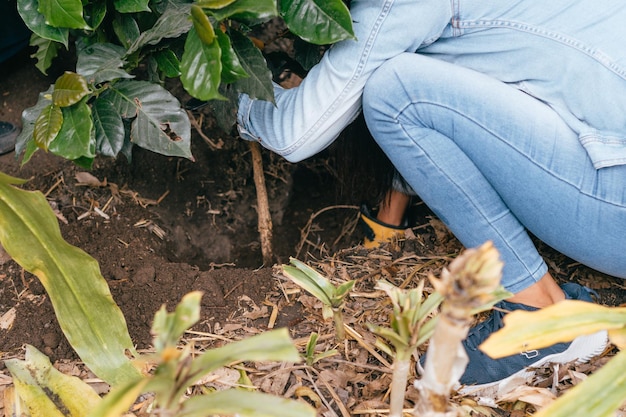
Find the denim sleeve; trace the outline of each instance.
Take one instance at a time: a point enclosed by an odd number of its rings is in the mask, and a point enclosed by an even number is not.
[[[287,90],[275,85],[275,105],[269,102],[252,99],[244,93],[240,95],[237,119],[240,136],[244,139],[258,141],[265,147],[281,155],[291,162],[303,160],[325,149],[359,113],[364,85],[369,77],[385,60],[407,51],[414,52],[422,45],[434,42],[451,20],[451,0],[352,0],[351,11],[357,40],[347,40],[337,43],[327,51],[320,63],[313,68],[299,87]]]

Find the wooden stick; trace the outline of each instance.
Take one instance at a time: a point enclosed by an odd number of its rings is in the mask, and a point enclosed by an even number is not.
[[[267,189],[265,183],[264,173],[263,169],[262,156],[259,144],[256,142],[249,142],[252,157],[253,171],[257,197],[258,230],[260,235],[262,255],[265,266],[271,266],[273,262],[272,235],[272,222],[269,207]]]

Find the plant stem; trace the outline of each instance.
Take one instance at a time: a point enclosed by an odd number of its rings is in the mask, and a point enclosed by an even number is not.
[[[336,308],[338,309],[333,308],[333,318],[335,326],[335,333],[337,342],[342,342],[345,338],[345,332],[342,313],[341,308]]]
[[[260,147],[257,142],[249,142],[252,157],[253,171],[257,197],[258,230],[260,234],[262,255],[265,266],[270,266],[273,262],[272,235],[272,222],[269,208],[268,197],[263,168],[262,157]]]
[[[389,417],[402,417],[404,402],[406,388],[410,367],[410,356],[405,352],[396,352],[396,358],[393,365],[393,370],[391,387],[390,392],[390,410]]]

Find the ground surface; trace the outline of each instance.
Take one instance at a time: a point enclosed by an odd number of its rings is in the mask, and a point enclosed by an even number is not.
[[[246,144],[215,129],[210,115],[205,115],[203,126],[205,135],[225,143],[223,150],[212,150],[195,134],[192,147],[197,162],[165,157],[136,149],[133,162],[98,159],[91,173],[101,184],[81,185],[83,170],[66,161],[40,152],[21,169],[13,154],[0,156],[0,171],[31,180],[24,188],[42,191],[57,211],[64,239],[95,257],[128,323],[129,331],[139,350],[151,348],[150,326],[155,312],[165,303],[170,310],[188,291],[203,290],[202,318],[194,331],[235,339],[273,327],[288,326],[294,338],[307,338],[312,330],[324,334],[321,349],[333,348],[331,327],[321,320],[319,304],[281,279],[269,265],[262,265],[257,225],[255,191]],[[354,202],[337,197],[335,181],[324,155],[296,166],[263,152],[274,223],[274,247],[277,264],[288,262],[290,256],[316,261],[333,276],[359,278],[359,293],[348,304],[349,323],[364,332],[365,323],[387,317],[380,293],[371,296],[375,280],[382,276],[404,286],[414,286],[416,277],[439,271],[462,248],[439,222],[422,209],[421,223],[414,225],[416,237],[397,251],[368,252],[357,246],[361,236],[354,228],[357,211]],[[22,356],[24,343],[34,345],[60,364],[77,359],[58,326],[50,304],[38,279],[21,269],[13,260],[0,253],[0,318],[13,308],[17,315],[10,325],[0,329],[0,359]],[[329,397],[319,409],[322,415],[345,415],[363,409],[383,409],[389,377],[383,363],[369,356],[363,345],[352,341],[342,345],[343,359],[325,367],[335,392],[320,383],[322,397]],[[2,67],[0,81],[0,119],[20,124],[20,112],[35,103],[39,92],[45,90],[62,68],[45,78],[29,61],[25,53]],[[622,282],[591,271],[546,248],[542,248],[557,279],[578,281],[598,290],[605,305],[620,305],[626,300]],[[279,389],[268,389],[282,395],[294,390],[294,380],[307,379],[299,370]],[[10,384],[2,363],[0,387]],[[505,406],[492,412],[506,415]]]

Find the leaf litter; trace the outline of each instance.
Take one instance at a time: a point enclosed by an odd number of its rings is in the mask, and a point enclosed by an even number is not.
[[[204,377],[186,395],[193,395],[205,389],[220,389],[239,386],[290,398],[298,398],[313,405],[321,416],[386,416],[393,360],[390,347],[368,330],[367,324],[388,325],[392,305],[383,292],[375,289],[376,282],[383,278],[402,288],[413,288],[430,274],[437,276],[463,249],[459,243],[435,217],[427,217],[424,223],[409,231],[406,239],[371,251],[357,245],[331,253],[333,244],[319,238],[321,214],[335,211],[355,210],[354,206],[335,205],[314,212],[300,232],[299,258],[320,271],[336,285],[355,279],[357,283],[345,302],[344,316],[347,338],[341,343],[335,343],[333,322],[323,320],[321,303],[282,275],[278,265],[270,273],[272,281],[262,301],[249,296],[243,282],[235,283],[227,290],[212,294],[213,308],[220,308],[219,298],[228,300],[230,313],[227,318],[216,321],[206,320],[186,333],[181,345],[191,346],[198,353],[278,327],[288,327],[295,344],[303,354],[312,332],[320,334],[313,353],[320,355],[333,352],[312,364],[271,362],[233,364]],[[497,399],[476,399],[469,396],[454,396],[453,402],[475,416],[521,416],[545,406],[605,364],[616,352],[608,348],[601,356],[586,364],[539,367],[529,380],[523,380]],[[145,198],[125,184],[121,187],[112,182],[78,172],[75,185],[67,184],[63,174],[51,176],[47,196],[58,218],[106,225],[130,202],[143,210],[158,205],[168,197],[169,187],[156,199]],[[616,305],[624,302],[623,297],[614,298],[615,288],[623,289],[623,283],[576,264],[537,242],[558,280],[574,280],[600,292],[602,304]],[[65,373],[80,377],[102,395],[108,391],[108,386],[76,360],[58,359],[54,366]],[[128,227],[149,230],[159,241],[167,236],[157,218],[140,217],[128,223]],[[0,415],[6,414],[11,394],[12,380],[6,368],[0,368]],[[406,393],[405,410],[411,411],[419,395],[411,382],[418,377],[413,366]],[[139,398],[131,411],[138,417],[148,416],[153,397],[146,395]],[[347,216],[332,241],[354,233],[355,217]],[[130,279],[159,280],[158,266],[141,272]],[[3,328],[12,326],[14,319],[9,308],[1,320]],[[21,356],[14,353],[1,353],[2,360]],[[26,303],[30,294],[19,294],[19,299]],[[249,381],[241,386],[241,374],[246,375]],[[232,187],[223,194],[241,193]],[[233,265],[216,263],[216,269]],[[122,281],[128,279],[125,273],[116,277]],[[121,242],[126,249],[135,243]],[[625,407],[617,415],[626,416]],[[433,291],[428,283],[424,292]],[[151,352],[149,346],[139,352]],[[229,212],[231,208],[212,213]],[[34,297],[43,298],[41,291]]]

